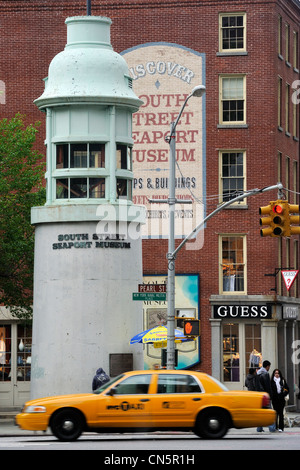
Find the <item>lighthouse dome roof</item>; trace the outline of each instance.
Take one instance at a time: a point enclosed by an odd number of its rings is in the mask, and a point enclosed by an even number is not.
[[[64,50],[56,55],[51,62],[48,71],[48,76],[45,80],[45,89],[43,93],[34,103],[41,109],[51,106],[66,104],[87,102],[103,104],[118,104],[137,110],[142,103],[132,91],[132,81],[126,61],[121,55],[113,51],[110,41],[110,31],[111,19],[104,17],[87,16],[67,18],[67,43]]]

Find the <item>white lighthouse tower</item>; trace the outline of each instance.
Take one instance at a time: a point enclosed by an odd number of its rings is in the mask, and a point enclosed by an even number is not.
[[[124,368],[124,357],[134,369],[143,368],[142,350],[129,344],[131,337],[143,329],[140,302],[132,302],[132,294],[142,280],[142,254],[140,228],[145,218],[144,207],[132,204],[132,113],[137,111],[142,102],[134,95],[127,65],[123,58],[113,51],[110,41],[110,19],[103,17],[86,16],[67,18],[67,45],[51,62],[44,92],[34,103],[46,114],[47,180],[47,198],[45,206],[32,208],[32,222],[35,226],[35,253],[33,339],[31,393],[32,397],[91,391],[92,377],[100,366],[108,373]]]

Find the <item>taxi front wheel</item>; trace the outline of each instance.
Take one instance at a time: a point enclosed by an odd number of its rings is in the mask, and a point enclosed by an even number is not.
[[[77,410],[71,409],[62,409],[55,413],[52,418],[50,423],[50,427],[53,434],[57,438],[62,441],[73,441],[80,437],[83,431],[84,427],[84,420],[81,414]]]
[[[227,432],[229,428],[229,419],[228,415],[225,411],[216,408],[213,408],[202,411],[198,417],[195,427],[195,432],[199,437],[207,439],[215,439],[222,438]]]

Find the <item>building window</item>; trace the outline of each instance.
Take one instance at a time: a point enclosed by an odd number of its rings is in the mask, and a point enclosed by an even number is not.
[[[75,177],[73,178],[62,178],[56,179],[56,199],[63,199],[86,198],[105,198],[105,178],[93,178]]]
[[[290,63],[290,28],[289,24],[286,23],[285,26],[285,59],[287,64],[289,65]]]
[[[68,143],[66,144],[58,144],[56,147],[56,168],[59,169],[82,168],[105,168],[105,144],[98,143],[94,144],[86,143]]]
[[[299,138],[299,120],[298,105],[293,98],[294,93],[296,93],[296,89],[293,89],[292,92],[292,105],[291,103],[292,109],[292,126],[293,138],[296,140],[300,139]]]
[[[18,325],[17,328],[17,381],[30,381],[31,377],[31,357],[32,335],[32,327],[27,325]]]
[[[227,52],[246,51],[246,13],[231,13],[229,14],[220,14],[219,17],[220,31],[219,29],[220,45],[220,52]]]
[[[293,34],[293,66],[296,71],[298,71],[299,67],[298,63],[299,61],[298,50],[299,52],[298,39],[298,32],[294,31]]]
[[[130,180],[119,178],[117,178],[117,183],[116,181],[117,187],[117,198],[119,199],[123,199],[132,200],[132,181]]]
[[[239,325],[233,323],[223,324],[223,382],[239,382],[240,378],[240,365],[239,330]]]
[[[261,326],[260,323],[249,323],[244,324],[231,322],[226,324],[224,321],[223,328],[223,382],[240,382],[243,387],[250,368],[257,369],[262,366]]]
[[[278,18],[278,54],[281,59],[283,58],[282,55],[282,18],[280,15]]]
[[[94,199],[105,198],[105,178],[100,174],[105,166],[105,144],[101,143],[61,143],[56,146],[56,199]]]
[[[0,324],[0,383],[6,381],[11,381],[11,345],[12,341],[11,334],[11,326],[4,324]]]
[[[244,124],[246,121],[246,94],[245,90],[246,78],[245,76],[231,76],[220,76],[220,124],[234,124],[232,125],[240,124]]]
[[[298,140],[299,136],[298,135],[298,127],[299,129],[298,122],[298,105],[294,103],[292,104],[293,114],[293,136],[295,140]]]
[[[132,149],[130,146],[124,145],[118,144],[120,145],[117,145],[116,157],[117,163],[117,169],[122,169],[132,171]]]
[[[290,85],[288,84],[286,84],[285,95],[285,130],[286,134],[290,135],[289,119],[290,107]]]
[[[12,329],[11,325],[4,324],[0,324],[0,382],[21,381],[30,381],[31,377],[31,359],[32,337],[32,327],[28,324],[18,324],[16,327],[17,334],[12,333]]]
[[[278,97],[277,95],[278,101],[278,127],[282,132],[282,78],[280,77],[278,77]]]
[[[220,236],[220,247],[219,251],[220,255],[220,290],[222,294],[242,293],[246,293],[246,268],[245,264],[246,256],[246,237],[244,236],[226,235],[228,236]]]
[[[236,197],[240,194],[245,191],[245,152],[241,151],[220,151],[221,186],[221,198],[220,202],[225,202],[230,200]],[[239,201],[238,205],[244,202],[243,201]]]

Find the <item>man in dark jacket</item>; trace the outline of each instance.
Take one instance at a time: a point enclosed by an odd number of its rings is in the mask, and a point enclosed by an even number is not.
[[[106,373],[102,368],[99,368],[96,372],[96,373],[93,379],[92,386],[92,390],[94,391],[109,381],[110,379],[108,375]]]
[[[271,380],[268,372],[270,368],[271,364],[267,359],[263,363],[262,367],[257,371],[257,375],[259,378],[258,383],[260,387],[261,388],[257,391],[263,391],[267,392],[270,396],[271,399],[272,397]]]
[[[268,372],[270,368],[271,364],[268,360],[264,360],[262,366],[257,372],[258,379],[257,384],[257,391],[263,391],[268,393],[271,399],[272,397],[271,380]],[[274,433],[276,428],[274,423],[274,425],[269,426],[269,431]],[[259,432],[263,432],[263,428],[258,426],[257,431]]]
[[[248,391],[257,391],[258,389],[257,383],[259,379],[259,378],[257,375],[257,369],[251,367],[245,381],[245,386],[247,387]]]

